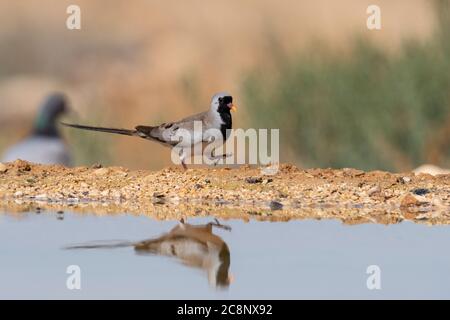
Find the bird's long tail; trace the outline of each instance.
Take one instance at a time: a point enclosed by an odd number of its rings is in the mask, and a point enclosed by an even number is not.
[[[70,124],[61,122],[62,125],[74,128],[85,130],[110,133],[131,136],[137,136],[137,131],[135,130],[124,129],[112,128],[98,127],[88,126],[76,124]]]
[[[130,247],[135,245],[135,242],[119,240],[108,240],[106,241],[97,241],[89,242],[81,244],[76,244],[64,246],[63,249],[67,250],[82,249],[112,249],[119,248]]]

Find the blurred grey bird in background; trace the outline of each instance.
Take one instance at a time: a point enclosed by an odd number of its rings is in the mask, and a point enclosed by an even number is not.
[[[134,130],[87,126],[83,125],[62,123],[63,125],[79,129],[125,135],[138,137],[161,143],[162,145],[170,147],[179,147],[181,163],[186,170],[185,160],[187,156],[186,150],[197,144],[207,142],[211,142],[211,131],[208,129],[219,129],[224,143],[229,135],[229,131],[232,127],[232,117],[230,111],[235,111],[236,107],[233,103],[233,99],[231,95],[226,92],[221,92],[216,94],[212,97],[209,110],[174,122],[160,124],[159,126],[136,126]],[[202,132],[198,133],[194,130],[196,120],[202,123]],[[181,139],[184,132],[190,132],[191,140]],[[216,156],[211,154],[211,159],[224,157],[229,155],[224,155]]]
[[[66,96],[60,93],[55,93],[48,96],[42,105],[35,120],[33,128],[31,132],[27,137],[16,144],[8,148],[3,155],[2,162],[10,162],[19,159],[41,164],[59,164],[67,166],[72,164],[70,153],[66,144],[63,140],[57,127],[57,119],[61,116],[69,111]]]

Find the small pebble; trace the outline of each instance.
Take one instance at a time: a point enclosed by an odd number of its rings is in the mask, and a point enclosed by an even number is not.
[[[166,203],[165,196],[164,194],[155,193],[153,194],[152,203],[155,204],[162,204]]]
[[[14,193],[14,197],[19,197],[23,196],[23,192],[22,191],[18,191]]]
[[[368,196],[370,196],[370,197],[381,192],[381,188],[378,186],[376,186],[372,188],[367,192]]]
[[[281,198],[288,198],[288,194],[285,193],[281,191],[279,191],[278,196]]]
[[[2,163],[0,163],[0,173],[6,173],[8,169],[7,166]]]
[[[416,195],[420,195],[420,196],[430,193],[430,190],[428,189],[422,188],[419,188],[412,190],[412,193]]]
[[[271,201],[269,207],[270,205],[270,209],[274,211],[277,210],[282,210],[283,208],[283,204],[277,201]]]
[[[401,177],[397,179],[397,182],[404,184],[411,182],[411,178],[406,176],[405,177]]]
[[[99,168],[101,169],[96,169],[94,172],[94,174],[99,175],[105,175],[109,173],[109,170],[106,168]]]
[[[263,181],[264,180],[260,177],[249,177],[245,179],[246,182],[250,184],[262,183]]]
[[[154,192],[153,197],[159,198],[163,198],[166,196],[163,194],[159,193],[155,193]]]

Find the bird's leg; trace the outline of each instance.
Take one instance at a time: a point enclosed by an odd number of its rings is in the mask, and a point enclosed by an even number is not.
[[[185,229],[186,227],[186,223],[187,223],[186,221],[187,219],[183,218],[185,217],[182,217],[179,222],[179,226],[181,229]]]
[[[181,149],[179,153],[180,158],[181,162],[182,165],[184,170],[187,170],[187,166],[185,162],[186,154],[184,150],[185,149]]]
[[[216,158],[215,155],[214,150],[216,149],[213,149],[212,151],[211,149],[210,160],[214,160],[214,161],[213,165],[216,166],[217,166],[217,165],[219,161],[220,160]]]
[[[219,160],[227,158],[232,156],[234,154],[230,153],[226,153],[218,156],[215,155],[215,150],[214,148],[211,152],[210,157],[211,160],[217,160],[214,162],[214,166],[216,166],[218,164]]]
[[[231,231],[232,228],[230,226],[221,224],[218,220],[217,218],[213,219],[216,221],[210,223],[208,223],[212,226],[223,229],[229,231]]]
[[[222,154],[221,157],[223,158],[227,158],[233,156],[233,153],[224,153],[226,154]]]

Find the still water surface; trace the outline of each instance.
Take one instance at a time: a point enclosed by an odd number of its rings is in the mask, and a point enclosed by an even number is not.
[[[450,259],[449,254],[450,230],[448,226],[427,226],[407,222],[388,226],[372,224],[349,226],[337,221],[300,220],[287,222],[267,222],[231,220],[220,222],[231,227],[232,231],[207,225],[213,218],[189,219],[184,226],[175,221],[156,221],[149,218],[128,215],[110,216],[83,215],[66,213],[61,221],[57,214],[47,213],[38,214],[30,213],[17,215],[0,214],[0,299],[27,298],[93,299],[97,298],[154,299],[217,299],[240,299],[359,298],[368,299],[391,298],[450,298]],[[78,265],[81,270],[81,290],[68,290],[65,283],[69,276],[66,272],[68,265]],[[366,272],[369,265],[378,265],[381,271],[381,290],[369,290],[366,283],[369,276]]]

